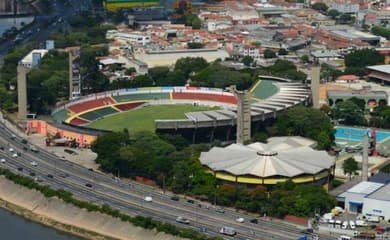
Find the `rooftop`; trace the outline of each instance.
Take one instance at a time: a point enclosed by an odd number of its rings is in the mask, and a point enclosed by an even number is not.
[[[383,186],[384,184],[373,182],[363,181],[354,186],[346,191],[347,192],[352,193],[356,193],[366,195],[368,195],[374,192]]]
[[[385,64],[387,65],[380,65],[370,66],[366,67],[370,70],[373,70],[381,72],[388,74],[390,74],[390,64]]]
[[[370,194],[365,198],[368,198],[373,199],[386,201],[390,201],[390,184],[386,184]]]

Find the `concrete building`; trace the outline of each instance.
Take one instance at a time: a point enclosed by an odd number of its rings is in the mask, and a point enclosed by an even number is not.
[[[341,101],[344,101],[354,97],[364,100],[366,104],[366,108],[369,109],[379,105],[387,105],[388,95],[385,91],[369,91],[365,90],[357,91],[352,90],[346,91],[341,91],[331,90],[327,92],[327,99],[328,105],[332,107],[337,103]]]
[[[20,64],[27,68],[31,68],[35,67],[39,64],[41,60],[48,51],[47,49],[34,49],[28,54],[20,61]]]
[[[138,32],[133,32],[127,33],[123,32],[119,32],[116,30],[109,30],[108,32],[107,30],[106,37],[108,39],[120,39],[125,41],[130,44],[140,45],[144,46],[150,43],[151,42],[151,38],[150,35],[144,33]]]
[[[364,198],[377,190],[383,186],[384,186],[384,184],[373,182],[363,181],[337,196],[337,200],[344,203],[344,207],[346,211],[353,213],[362,213],[363,209]]]
[[[377,216],[382,219],[387,221],[390,220],[390,184],[386,184],[377,190],[368,195],[364,198],[363,208],[362,212],[364,216]]]
[[[297,183],[314,183],[322,184],[329,183],[334,170],[335,163],[335,159],[325,151],[317,151],[312,148],[316,145],[316,142],[302,137],[274,137],[269,139],[266,144],[257,142],[250,145],[232,144],[224,148],[218,147],[213,147],[210,151],[201,153],[200,158],[201,164],[209,168],[214,174],[220,180],[243,185],[251,185],[255,184],[262,185],[272,185],[289,179]]]
[[[367,67],[368,71],[369,69],[370,71],[369,77],[372,78],[379,80],[381,80],[385,85],[385,83],[389,84],[390,82],[390,65],[377,65],[375,66],[371,66]]]

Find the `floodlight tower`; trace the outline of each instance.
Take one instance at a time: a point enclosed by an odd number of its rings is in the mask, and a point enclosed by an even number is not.
[[[236,140],[237,144],[243,144],[247,141],[251,139],[251,108],[250,101],[251,95],[249,91],[245,90],[243,91],[237,90],[236,86],[232,85],[234,86],[230,86],[230,92],[231,92],[236,96],[237,100],[237,120],[236,124],[237,128],[236,135]]]

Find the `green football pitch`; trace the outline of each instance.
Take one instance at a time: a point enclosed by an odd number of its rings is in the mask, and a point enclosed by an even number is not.
[[[92,128],[116,131],[120,131],[126,128],[132,133],[140,131],[154,131],[155,129],[154,120],[159,119],[181,119],[185,118],[185,113],[190,112],[212,110],[219,109],[205,106],[195,106],[187,104],[176,104],[174,105],[151,105],[143,107],[138,109],[120,113],[106,117],[91,123],[87,126]]]

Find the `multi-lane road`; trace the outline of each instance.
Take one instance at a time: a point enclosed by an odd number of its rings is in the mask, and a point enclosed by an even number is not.
[[[214,207],[206,207],[205,203],[200,207],[196,204],[189,203],[182,198],[178,201],[171,200],[171,195],[162,193],[162,191],[134,182],[122,182],[102,173],[91,171],[79,165],[69,162],[41,149],[38,153],[24,150],[25,145],[20,138],[2,123],[0,123],[0,146],[5,149],[0,151],[0,158],[6,159],[0,166],[16,173],[28,176],[32,173],[43,183],[57,189],[61,188],[71,192],[77,197],[99,204],[107,204],[123,212],[133,216],[137,215],[148,216],[161,221],[168,222],[183,227],[187,227],[202,231],[210,235],[221,236],[219,231],[222,226],[227,226],[235,228],[237,232],[235,239],[296,239],[302,235],[301,230],[293,226],[278,222],[274,222],[258,218],[258,224],[249,223],[248,220],[256,217],[226,209],[224,214],[216,212]],[[191,220],[189,225],[180,224],[175,221],[178,216]],[[240,224],[234,220],[242,216],[246,221]],[[144,201],[145,196],[152,196],[153,202]],[[336,239],[328,236],[320,236],[320,239]],[[16,152],[21,154],[17,157],[11,156]],[[32,166],[31,161],[37,162],[37,166]],[[13,147],[13,152],[8,150]],[[92,187],[85,186],[89,183]]]

